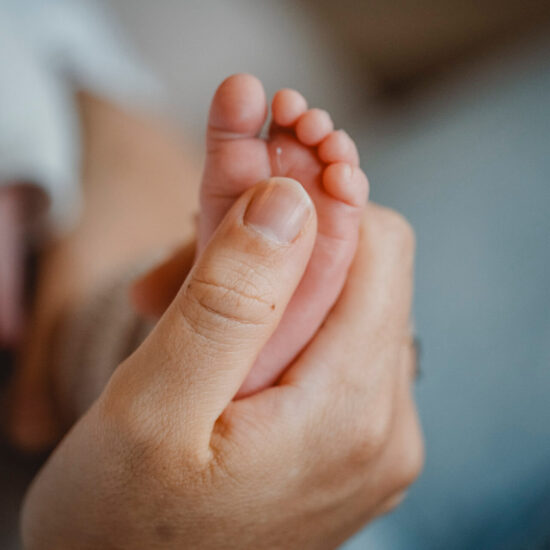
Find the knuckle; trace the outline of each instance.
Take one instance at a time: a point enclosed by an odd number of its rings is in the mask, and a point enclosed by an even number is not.
[[[385,391],[385,385],[379,381],[370,386],[365,386],[364,382],[357,376],[350,376],[349,372],[345,375],[346,369],[342,369],[337,375],[338,385],[337,399],[334,403],[331,416],[332,420],[337,422],[339,427],[345,426],[344,436],[347,444],[341,448],[344,453],[344,461],[347,457],[350,464],[361,468],[375,458],[385,449],[391,436],[393,417],[392,399],[388,397],[392,394]],[[339,411],[335,415],[334,411]]]
[[[407,446],[402,455],[402,459],[399,463],[397,474],[398,481],[398,485],[401,489],[405,489],[413,483],[414,483],[420,474],[423,468],[425,456],[424,446],[420,437],[416,437],[413,441],[409,440]]]
[[[399,213],[391,210],[387,210],[385,224],[386,235],[402,249],[413,251],[415,247],[415,236],[413,228],[407,220]]]
[[[377,454],[385,448],[389,438],[391,430],[391,415],[383,412],[370,418],[364,430],[363,438],[365,446],[373,451]]]
[[[370,462],[380,454],[386,446],[390,436],[390,430],[391,422],[390,415],[383,412],[378,414],[368,415],[356,423],[355,432],[354,443],[351,454],[351,461],[360,465],[360,466]]]
[[[413,259],[416,245],[415,233],[410,223],[399,213],[390,209],[379,207],[375,211],[374,217],[380,239],[386,243],[386,247],[390,247],[394,250],[402,257]]]
[[[265,273],[257,266],[248,265],[240,261],[227,260],[222,266],[217,265],[195,270],[184,290],[183,299],[180,303],[180,311],[188,321],[201,333],[204,329],[211,330],[226,330],[231,325],[262,325],[267,324],[276,306],[273,296],[273,286]]]

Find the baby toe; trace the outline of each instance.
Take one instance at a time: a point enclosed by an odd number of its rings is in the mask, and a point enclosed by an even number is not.
[[[323,186],[326,192],[338,200],[346,203],[352,206],[361,207],[365,204],[368,194],[368,181],[364,172],[357,167],[352,166],[346,163],[339,162],[331,164],[324,169],[323,176]]]
[[[347,163],[353,166],[359,166],[359,156],[356,145],[349,135],[344,130],[339,130],[329,133],[319,145],[318,153],[320,160],[328,164],[339,162]]]
[[[310,109],[299,118],[296,124],[295,130],[298,140],[306,146],[314,146],[319,144],[333,129],[333,123],[330,116],[326,111],[319,109]]]
[[[275,95],[272,102],[272,109],[273,121],[278,125],[284,127],[293,126],[297,121],[307,110],[307,102],[303,96],[297,91],[290,89],[280,89]]]

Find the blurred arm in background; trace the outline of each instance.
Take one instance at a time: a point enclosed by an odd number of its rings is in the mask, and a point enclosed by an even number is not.
[[[10,348],[15,346],[21,336],[23,317],[23,271],[26,242],[30,236],[29,199],[39,199],[40,208],[34,210],[35,219],[46,212],[47,197],[50,203],[50,219],[58,226],[64,225],[77,203],[77,143],[72,98],[56,77],[47,70],[20,32],[20,27],[2,2],[0,6],[0,69],[2,73],[0,80],[0,198],[0,345]]]
[[[182,142],[167,126],[140,113],[158,110],[164,101],[158,81],[140,65],[95,3],[64,0],[45,3],[28,0],[0,0],[0,309],[0,347],[17,351],[8,431],[16,446],[34,451],[52,443],[52,407],[50,401],[51,340],[61,313],[101,284],[127,270],[129,265],[169,245],[176,238],[185,238],[186,218],[181,205],[193,206],[181,189],[187,166],[182,163]],[[30,245],[40,251],[32,300],[24,316],[25,259]]]

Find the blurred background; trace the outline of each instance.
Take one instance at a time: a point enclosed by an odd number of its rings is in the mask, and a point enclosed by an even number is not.
[[[130,44],[135,55],[162,85],[157,109],[182,131],[200,157],[209,100],[218,82],[233,72],[252,72],[263,81],[270,96],[280,87],[296,87],[315,105],[331,112],[337,126],[346,128],[358,143],[362,161],[371,182],[372,199],[401,211],[411,222],[417,233],[415,322],[422,344],[422,375],[416,390],[427,446],[426,469],[400,509],[370,526],[343,547],[347,550],[372,549],[550,549],[550,3],[546,0],[339,0],[264,1],[250,0],[103,0],[93,5],[104,12],[104,21]],[[17,548],[16,525],[21,496],[34,468],[5,451],[2,465],[0,547]]]

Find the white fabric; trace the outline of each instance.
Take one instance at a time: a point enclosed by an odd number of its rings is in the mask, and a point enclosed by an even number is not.
[[[0,186],[16,181],[32,182],[40,187],[50,198],[50,218],[56,227],[63,228],[71,224],[77,216],[80,195],[79,186],[80,137],[74,94],[76,88],[86,89],[120,103],[145,103],[158,96],[159,88],[155,79],[140,66],[107,23],[94,4],[71,0],[0,0]]]

